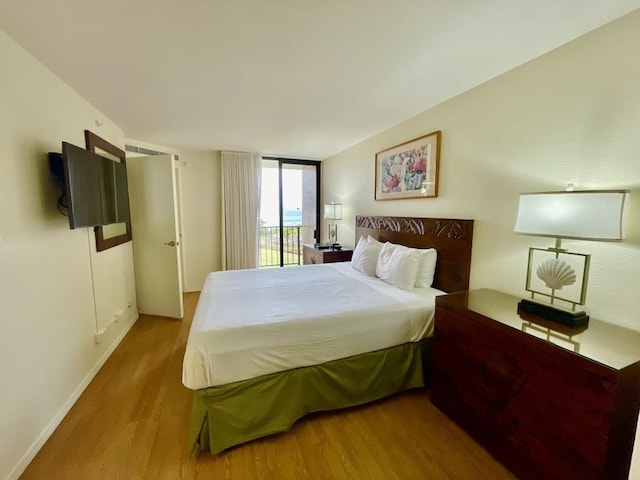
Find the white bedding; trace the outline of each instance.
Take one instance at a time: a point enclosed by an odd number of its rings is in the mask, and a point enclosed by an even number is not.
[[[419,340],[432,334],[435,296],[444,293],[434,288],[405,291],[352,269],[349,262],[287,268],[215,272],[208,275],[197,306],[187,344],[183,366],[183,385],[194,390],[220,385],[299,367],[308,366]]]

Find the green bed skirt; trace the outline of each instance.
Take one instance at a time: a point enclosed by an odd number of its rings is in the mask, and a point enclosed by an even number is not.
[[[300,368],[262,376],[252,379],[195,391],[189,433],[189,445],[192,450],[198,447],[216,454],[230,447],[255,439],[287,430],[300,418],[310,413],[338,409],[367,403],[401,391],[424,386],[427,381],[431,342],[426,339],[417,343],[409,343],[374,352],[367,353],[314,366]]]

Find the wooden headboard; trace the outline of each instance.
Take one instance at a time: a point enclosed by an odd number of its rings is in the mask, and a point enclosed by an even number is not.
[[[380,241],[394,243],[416,248],[435,248],[437,252],[437,263],[433,287],[449,293],[459,291],[468,290],[469,286],[473,229],[474,220],[408,217],[366,216],[356,216],[356,244],[360,237],[370,235]]]

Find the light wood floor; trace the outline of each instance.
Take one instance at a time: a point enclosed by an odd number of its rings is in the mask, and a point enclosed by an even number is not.
[[[191,392],[181,385],[181,365],[186,341],[198,294],[185,294],[185,319],[180,321],[148,316],[140,318],[24,473],[23,479],[294,479],[478,479],[497,480],[515,478],[429,402],[428,390],[415,390],[364,406],[333,412],[312,415],[296,423],[289,432],[254,441],[214,456],[206,453],[192,454],[187,451],[186,438],[191,406]]]

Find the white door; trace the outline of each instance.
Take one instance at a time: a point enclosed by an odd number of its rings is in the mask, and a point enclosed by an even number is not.
[[[138,310],[142,313],[177,318],[183,318],[182,278],[181,274],[176,181],[173,156],[169,155],[159,155],[147,157],[131,157],[126,159],[130,196],[134,264]]]

